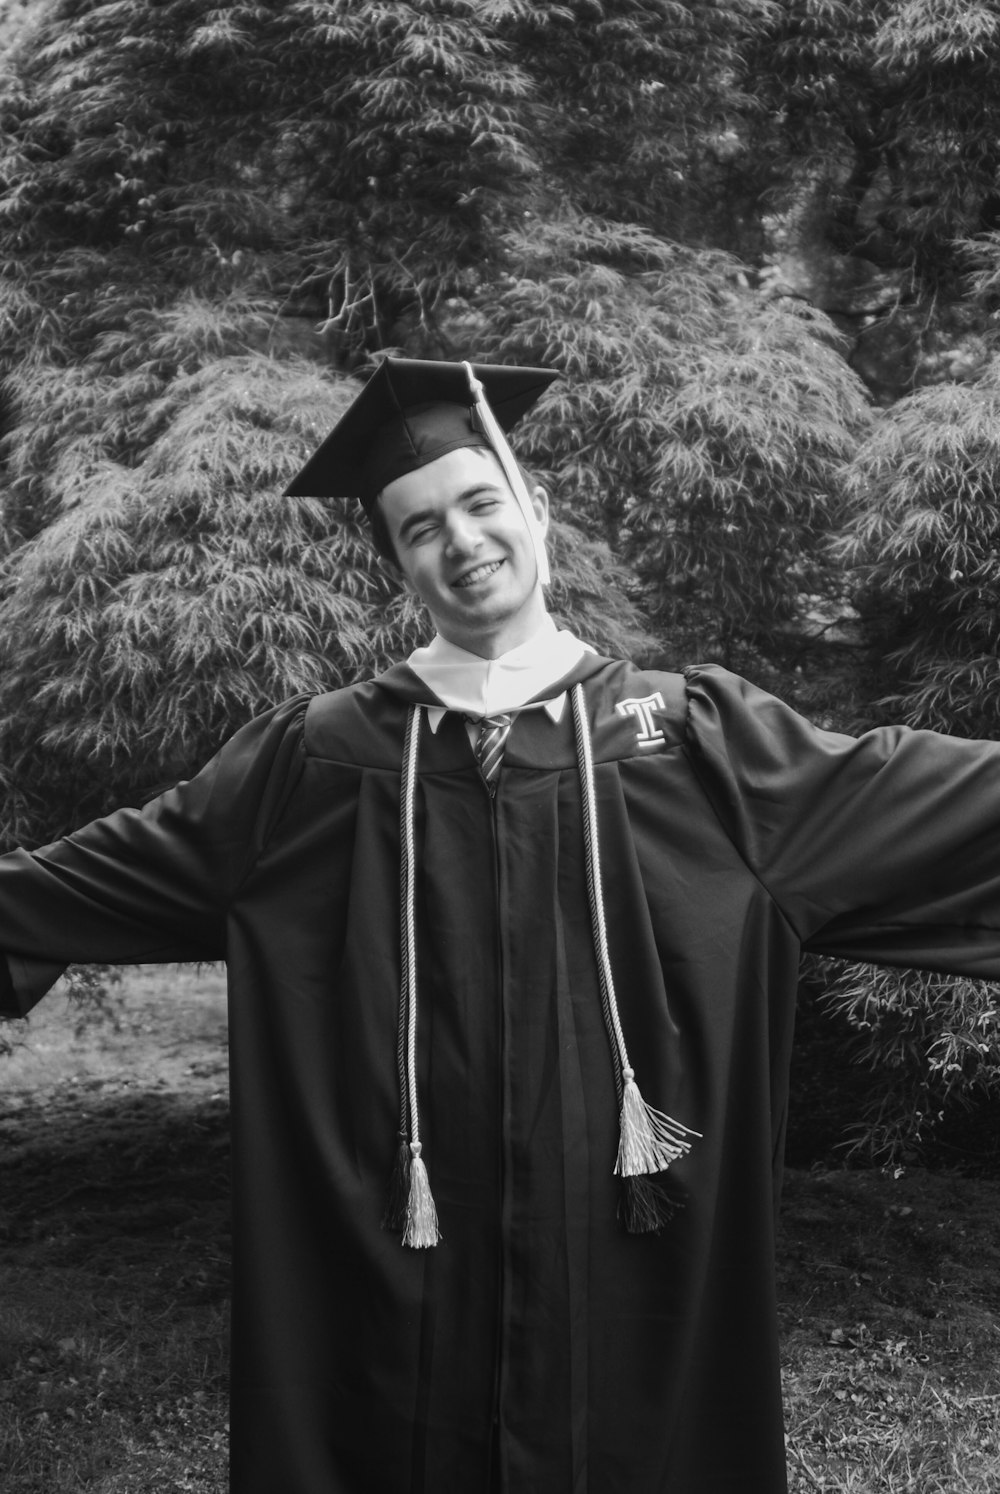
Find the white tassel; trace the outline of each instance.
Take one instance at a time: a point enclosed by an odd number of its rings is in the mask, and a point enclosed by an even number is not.
[[[619,1122],[619,1149],[614,1173],[624,1178],[654,1179],[691,1150],[690,1138],[702,1135],[645,1104],[630,1066],[617,1004],[604,912],[593,760],[583,685],[573,686],[573,701],[582,792],[586,870],[595,951],[607,1029],[622,1080],[622,1098]],[[624,1222],[631,1233],[655,1232],[667,1222],[678,1207],[653,1184],[627,1188]]]
[[[407,1132],[406,1101],[409,1106],[409,1134],[408,1155],[398,1155],[386,1218],[390,1228],[403,1224],[402,1245],[418,1249],[435,1246],[440,1240],[437,1215],[426,1168],[422,1159],[417,1094],[417,1031],[418,1009],[416,913],[416,854],[414,824],[417,761],[422,707],[413,707],[404,752],[404,768],[401,801],[402,879],[402,919],[401,960],[403,973],[398,1057],[403,1103],[400,1131],[403,1152]],[[400,1192],[406,1187],[405,1209],[401,1207]]]
[[[633,1070],[626,1066],[623,1070],[624,1087],[620,1117],[620,1140],[615,1172],[624,1177],[662,1172],[691,1149],[689,1138],[701,1135],[646,1104],[635,1081]]]
[[[421,1144],[416,1142],[411,1144],[410,1187],[406,1213],[406,1223],[402,1243],[412,1248],[428,1248],[436,1245],[441,1240],[436,1209],[431,1191],[426,1167],[421,1156]]]

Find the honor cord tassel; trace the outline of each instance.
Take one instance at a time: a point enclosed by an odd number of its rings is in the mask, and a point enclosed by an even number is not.
[[[614,1172],[622,1177],[649,1176],[665,1171],[674,1162],[691,1150],[689,1138],[701,1135],[645,1103],[629,1060],[619,1013],[607,937],[600,862],[593,759],[583,686],[576,684],[572,694],[582,788],[586,871],[593,933],[604,1016],[616,1064],[616,1079],[620,1101],[619,1148]],[[632,1225],[645,1232],[650,1226]]]
[[[401,795],[401,980],[398,1054],[401,1100],[400,1142],[384,1221],[389,1228],[403,1228],[403,1245],[423,1249],[437,1244],[440,1237],[436,1210],[422,1153],[417,1085],[417,1034],[418,996],[416,942],[416,877],[415,816],[416,776],[422,707],[416,705],[411,712],[405,740]]]
[[[620,1176],[651,1174],[666,1170],[673,1162],[690,1151],[691,1144],[687,1137],[700,1135],[645,1103],[636,1084],[633,1071],[627,1065],[623,1070],[623,1090],[621,1111],[619,1148],[615,1171]]]
[[[413,1141],[411,1145],[410,1188],[403,1244],[415,1248],[425,1248],[435,1246],[440,1240],[437,1214],[419,1141]]]

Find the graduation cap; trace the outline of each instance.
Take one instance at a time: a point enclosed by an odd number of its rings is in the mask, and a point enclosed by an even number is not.
[[[550,369],[385,357],[344,415],[286,489],[286,496],[358,497],[368,513],[385,485],[434,461],[453,450],[472,447],[495,452],[534,540],[541,581],[549,580],[544,548],[527,490],[505,435],[559,374]]]

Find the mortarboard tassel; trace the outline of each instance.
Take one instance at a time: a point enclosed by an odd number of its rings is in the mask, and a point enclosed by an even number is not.
[[[550,581],[550,573],[543,535],[522,475],[505,435],[486,398],[482,382],[477,378],[470,363],[463,362],[473,400],[473,415],[497,458],[520,509],[532,541],[539,582],[546,586]]]
[[[616,1080],[620,1101],[618,1153],[614,1171],[625,1180],[624,1206],[620,1211],[626,1230],[631,1233],[658,1232],[678,1208],[653,1180],[692,1148],[688,1138],[701,1135],[644,1102],[630,1064],[619,1015],[607,939],[602,886],[592,754],[583,685],[576,684],[572,693],[582,787],[586,871],[594,940],[604,1015],[616,1068]],[[643,1187],[631,1180],[643,1179]]]

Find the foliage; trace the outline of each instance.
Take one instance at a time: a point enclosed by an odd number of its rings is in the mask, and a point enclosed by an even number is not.
[[[852,1057],[878,1077],[852,1135],[849,1152],[883,1164],[909,1157],[930,1139],[949,1105],[969,1106],[975,1098],[995,1090],[1000,1082],[1000,997],[996,985],[969,979],[943,977],[931,973],[876,968],[837,961],[819,1001],[832,1014],[845,1020],[854,1035]]]
[[[45,4],[45,0],[7,0],[0,12],[0,70],[5,67],[8,53],[17,47],[23,36],[34,28],[41,8]]]
[[[276,482],[292,468],[296,432],[315,430],[339,398],[314,367],[248,354],[209,361],[143,410],[148,446],[131,468],[103,453],[75,463],[60,514],[8,562],[2,594],[0,716],[7,836],[21,839],[56,833],[106,807],[109,795],[133,796],[207,757],[235,721],[298,689],[316,690],[352,674],[369,653],[363,625],[377,598],[359,524],[343,523],[316,501],[282,499]]]
[[[116,1035],[121,1034],[124,1006],[123,967],[98,964],[68,966],[63,978],[68,1000],[74,1012],[74,1037],[78,1040],[99,1022]]]
[[[885,411],[846,469],[845,490],[853,517],[840,543],[840,555],[857,577],[857,600],[871,633],[884,695],[876,707],[883,718],[969,737],[996,737],[1000,729],[1000,629],[996,601],[1000,588],[1000,381],[995,363],[975,385],[942,385],[919,391]],[[863,1124],[858,1143],[869,1153],[888,1153],[921,1140],[945,1104],[996,1084],[1000,1078],[1000,1023],[995,985],[925,973],[886,971],[851,965],[843,968],[827,999],[864,1037],[859,1056],[884,1077]]]
[[[360,512],[353,504],[283,497],[281,486],[356,394],[354,380],[330,379],[312,361],[245,350],[205,356],[226,345],[226,319],[189,302],[148,323],[146,363],[133,362],[137,345],[129,340],[127,377],[94,381],[104,397],[94,399],[82,421],[71,399],[49,429],[55,459],[41,486],[55,517],[31,540],[14,549],[0,580],[0,744],[5,799],[2,826],[8,841],[45,838],[199,765],[239,720],[296,691],[319,691],[380,670],[424,639],[426,627],[418,611],[376,565]],[[553,540],[563,564],[555,606],[601,647],[621,652],[643,634],[621,589],[623,575],[598,544],[577,545],[562,532]],[[158,383],[156,362],[165,347],[185,371]],[[114,338],[102,341],[81,374],[119,351]],[[14,467],[34,468],[33,459],[16,447]],[[189,358],[180,357],[180,327],[189,338]]]
[[[491,253],[493,218],[518,210],[517,186],[536,171],[518,109],[527,84],[491,25],[477,25],[472,0],[436,4],[340,3],[323,0],[219,5],[212,0],[55,0],[5,96],[0,168],[3,238],[19,255],[7,277],[63,281],[63,300],[46,308],[78,349],[97,326],[120,320],[112,303],[144,304],[155,266],[158,293],[175,294],[179,286],[270,288],[291,307],[325,316],[331,339],[345,349],[388,344],[399,319],[419,318]],[[497,2],[498,16],[515,7]]]
[[[615,556],[603,541],[589,537],[572,524],[556,520],[550,523],[547,547],[551,560],[552,582],[547,594],[548,609],[558,624],[577,634],[598,651],[610,657],[641,660],[657,652],[656,642],[636,601],[634,576]]]
[[[757,109],[743,78],[744,59],[756,32],[774,18],[780,8],[770,0],[565,0],[560,5],[532,5],[508,33],[519,61],[544,101],[545,134],[538,142],[545,182],[558,184],[564,200],[587,216],[627,221],[676,241],[734,247],[746,230],[739,213],[745,195],[738,180],[746,165],[737,141],[744,119]]]
[[[719,618],[722,641],[737,633],[770,634],[821,593],[838,589],[838,579],[830,572],[824,542],[842,518],[836,471],[868,423],[868,407],[860,385],[831,346],[831,330],[818,312],[809,317],[805,330],[793,304],[743,303],[713,339],[691,349],[683,381],[670,398],[645,486],[648,496],[629,513],[630,551],[641,577],[655,588],[655,610],[668,615],[684,603],[699,602]]]
[[[532,211],[567,202],[676,229],[678,215],[693,222],[689,202],[711,200],[709,144],[745,103],[733,81],[752,24],[772,9],[768,0],[566,0],[562,4],[466,0],[299,0],[248,5],[234,0],[55,0],[0,98],[0,242],[17,256],[4,269],[11,318],[28,310],[32,335],[67,338],[74,349],[148,297],[154,267],[156,292],[172,298],[182,286],[273,294],[286,311],[321,319],[328,348],[341,362],[401,342],[440,349],[447,299],[486,283],[503,257],[503,234]]]
[[[38,840],[198,764],[237,720],[290,690],[323,688],[377,668],[421,637],[422,620],[376,568],[353,510],[276,496],[380,351],[552,362],[568,376],[525,423],[522,450],[584,529],[556,525],[555,610],[602,650],[650,652],[633,604],[639,594],[661,629],[697,629],[723,659],[746,637],[774,635],[816,594],[837,586],[823,546],[842,513],[841,465],[854,503],[874,506],[851,537],[857,546],[888,499],[892,419],[852,458],[872,419],[827,321],[804,306],[763,301],[729,248],[759,254],[770,215],[822,218],[837,246],[942,285],[967,263],[953,238],[990,228],[997,212],[997,15],[983,0],[545,0],[53,0],[0,80],[0,514],[0,838]],[[991,708],[987,503],[975,521],[983,595],[934,561],[899,602],[875,572],[883,544],[872,527],[865,582],[905,674],[908,648],[924,648],[925,710]],[[934,444],[942,491],[961,486],[971,508],[987,490],[993,446],[955,443],[959,417],[913,406],[911,474]],[[973,392],[982,425],[996,416],[986,382]]]
[[[919,391],[884,413],[870,437],[854,456],[846,474],[846,490],[854,517],[841,545],[841,555],[859,577],[859,599],[884,658],[884,677],[891,691],[882,708],[913,726],[944,730],[967,736],[996,735],[1000,724],[997,661],[1000,627],[996,603],[1000,581],[1000,366],[995,364],[975,385],[943,385]]]
[[[481,345],[499,360],[541,362],[561,368],[568,377],[523,429],[528,458],[573,505],[574,516],[624,554],[641,577],[650,609],[670,627],[692,610],[711,616],[724,653],[727,640],[746,631],[766,633],[794,614],[800,598],[831,584],[824,543],[840,516],[836,474],[871,419],[862,388],[839,355],[836,334],[825,318],[794,303],[768,302],[747,289],[741,264],[727,256],[683,249],[628,225],[567,217],[523,233],[497,305],[488,307]]]
[[[574,199],[639,214],[651,169],[666,181],[670,162],[703,129],[720,129],[741,44],[766,7],[754,0],[709,7],[674,0],[611,0],[542,7],[501,0],[485,9],[460,0],[405,5],[320,3],[209,6],[206,0],[56,0],[3,94],[0,304],[12,421],[4,502],[6,675],[0,699],[11,834],[46,832],[198,759],[233,719],[285,691],[350,677],[405,647],[419,623],[386,588],[349,521],[335,547],[322,543],[328,512],[272,496],[294,466],[292,441],[320,431],[321,376],[295,360],[298,352],[352,369],[372,346],[517,358],[544,339],[546,357],[580,379],[570,419],[561,394],[550,412],[542,462],[588,522],[589,542],[562,537],[559,609],[596,643],[618,652],[635,646],[635,617],[621,599],[625,576],[599,541],[641,562],[655,604],[664,610],[690,555],[653,552],[660,514],[636,508],[655,485],[654,508],[685,468],[684,430],[661,452],[656,428],[691,363],[711,401],[709,344],[718,359],[748,310],[735,261],[688,255],[641,228],[579,216]],[[775,312],[758,314],[754,336],[796,385],[803,421],[833,408],[832,430],[853,398],[840,363],[812,337]],[[768,551],[716,586],[710,556],[696,600],[716,611],[789,610]],[[780,489],[776,514],[800,480],[759,392],[736,399],[749,437],[727,474],[730,487],[762,446]],[[790,548],[809,552],[824,524],[817,499],[831,438],[817,432],[815,485],[803,487],[804,532]],[[106,708],[94,709],[98,677],[114,688]],[[811,395],[817,374],[830,385],[821,407]],[[61,808],[42,809],[54,776]],[[320,314],[321,336],[303,331]]]
[[[377,568],[352,509],[276,496],[355,387],[328,377],[311,357],[348,367],[400,336],[418,353],[438,339],[437,308],[487,275],[539,174],[525,102],[530,87],[499,32],[526,12],[518,3],[383,4],[211,5],[205,0],[56,0],[3,94],[0,303],[11,429],[6,448],[0,761],[6,790],[4,838],[38,840],[197,764],[236,721],[290,690],[322,688],[379,668],[422,637],[423,622]],[[557,530],[552,541],[563,561],[555,605],[600,647],[623,652],[642,636],[616,566],[604,549]]]
[[[996,176],[1000,157],[1000,17],[994,4],[974,0],[794,0],[780,8],[773,26],[759,31],[750,66],[758,82],[758,98],[770,104],[754,143],[769,164],[771,201],[803,210],[803,199],[822,215],[829,240],[838,250],[885,265],[908,268],[929,285],[953,284],[963,269],[955,241],[994,226],[1000,207]]]

